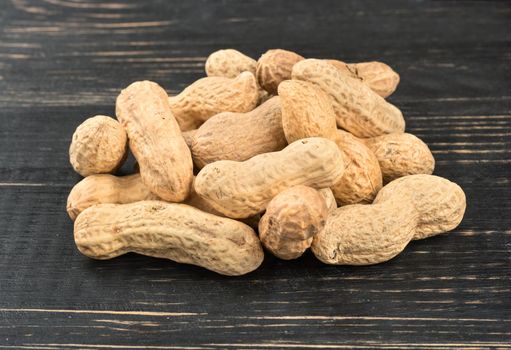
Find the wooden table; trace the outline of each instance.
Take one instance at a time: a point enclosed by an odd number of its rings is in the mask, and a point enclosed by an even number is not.
[[[0,13],[0,348],[51,349],[146,349],[373,348],[511,348],[511,213],[510,209],[511,151],[511,6],[506,1],[266,1],[189,1],[1,0]],[[114,101],[121,88],[138,79],[157,80],[173,95],[203,75],[204,60],[212,51],[231,46],[256,58],[269,48],[286,47],[309,57],[335,57],[350,62],[382,60],[398,70],[402,82],[390,101],[400,107],[407,119],[407,129],[427,142],[437,159],[436,173],[460,184],[467,194],[468,207],[464,221],[453,233],[411,243],[403,254],[387,263],[365,267],[325,266],[309,254],[295,261],[284,262],[268,255],[260,270],[243,277],[227,278],[196,267],[131,254],[108,261],[93,261],[79,254],[73,243],[73,226],[65,211],[66,196],[79,178],[68,164],[68,148],[74,128],[86,118],[98,114],[114,115]]]

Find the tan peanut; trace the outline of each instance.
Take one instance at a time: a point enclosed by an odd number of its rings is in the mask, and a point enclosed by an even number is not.
[[[322,137],[332,139],[335,137],[337,128],[335,116],[330,97],[319,87],[312,83],[296,80],[288,80],[282,82],[278,88],[278,92],[281,99],[282,111],[282,122],[284,133],[289,144],[303,138],[312,137]]]
[[[259,223],[259,236],[263,244],[271,253],[280,258],[286,260],[295,259],[299,257],[310,247],[313,237],[323,229],[328,215],[328,209],[324,199],[318,191],[308,186],[296,186],[287,189],[277,195],[269,202],[265,213],[262,217]]]
[[[278,88],[282,106],[282,125],[288,142],[307,137],[324,137],[336,142],[345,160],[345,171],[343,177],[332,186],[333,193],[339,205],[353,204],[361,202],[371,202],[382,185],[382,177],[379,165],[375,156],[363,143],[349,133],[341,131],[336,129],[335,114],[331,105],[330,97],[315,84],[297,80],[289,80],[281,83]]]
[[[74,223],[74,236],[76,245],[81,253],[94,259],[109,259],[130,252],[156,257],[170,259],[177,262],[197,265],[224,275],[242,275],[254,270],[262,263],[264,255],[258,237],[251,228],[240,222],[206,213],[184,204],[168,203],[161,201],[142,201],[130,204],[100,204],[87,209],[80,214]]]
[[[210,163],[220,160],[226,160],[243,161],[259,154],[282,150],[287,144],[282,127],[281,109],[280,98],[276,96],[248,113],[238,113],[226,112],[215,115],[200,127],[195,134],[192,143],[192,156],[197,167],[201,168]]]
[[[343,175],[344,165],[341,153],[335,143],[323,138],[309,138],[294,142],[279,152],[260,154],[244,162],[226,161],[220,161],[209,164],[202,169],[196,177],[195,190],[200,196],[209,201],[213,207],[228,217],[243,218],[262,212],[268,203],[276,195],[291,186],[304,185],[319,189],[332,186]]]
[[[205,70],[208,77],[216,76],[221,77],[234,78],[243,72],[246,71],[256,74],[257,61],[234,49],[222,49],[214,52],[208,56],[205,65]]]
[[[186,88],[179,95],[169,98],[172,111],[177,120],[182,131],[186,131],[198,128],[201,124],[214,115],[223,112],[247,112],[253,109],[257,105],[259,98],[258,87],[254,75],[249,72],[243,72],[235,78],[217,77],[206,77],[198,80]]]
[[[407,133],[398,133],[383,135],[378,137],[363,139],[362,140],[366,145],[375,155],[379,162],[384,182],[387,183],[402,176],[417,174],[432,174],[435,166],[435,160],[429,148],[424,142],[414,135]]]
[[[359,203],[371,203],[382,186],[382,172],[378,160],[371,150],[359,139],[348,133],[338,129],[334,140],[342,152],[345,163],[345,171],[343,177],[331,187],[331,188],[339,206]]]
[[[118,177],[113,175],[103,174],[91,175],[78,182],[72,189],[68,197],[67,204],[67,213],[73,221],[84,210],[94,205],[103,203],[124,204],[144,200],[158,199],[158,197],[150,192],[148,188],[142,183],[140,174],[131,175]]]
[[[458,185],[443,178],[431,175],[409,175],[393,181],[384,187],[377,196],[372,205],[364,205],[358,204],[341,207],[329,216],[325,228],[313,239],[312,250],[318,259],[329,264],[354,265],[364,265],[380,263],[389,260],[401,252],[411,240],[429,237],[449,231],[458,226],[462,219],[466,208],[466,201],[464,192]]]
[[[192,129],[194,130],[189,130],[181,133],[183,137],[185,142],[190,150],[191,150],[192,145],[193,141],[198,129]]]
[[[337,60],[327,60],[328,63],[332,64],[349,76],[360,80],[371,88],[375,92],[384,98],[390,96],[396,89],[400,81],[400,76],[391,67],[384,63],[376,61],[356,63],[347,63]]]
[[[403,132],[405,127],[404,119],[400,110],[372,91],[368,86],[357,80],[347,76],[326,61],[314,59],[301,60],[294,65],[291,78],[315,83],[330,95],[336,116],[337,125],[349,131],[357,137],[371,137],[394,132]]]
[[[88,119],[78,126],[73,135],[69,153],[70,162],[76,172],[85,177],[93,174],[110,173],[115,172],[122,164],[126,158],[127,154],[127,136],[123,127],[114,119],[107,116],[98,115]]]
[[[128,133],[130,148],[139,164],[142,180],[148,188],[162,199],[174,202],[181,202],[189,195],[193,177],[193,165],[190,151],[185,142],[178,125],[170,109],[167,93],[157,84],[149,81],[140,81],[132,84],[122,91],[116,101],[116,111],[117,117]]]
[[[331,189],[329,188],[323,188],[318,191],[319,193],[323,198],[327,207],[329,213],[333,212],[337,207],[337,205],[335,197]]]
[[[277,94],[278,85],[285,80],[291,79],[291,72],[294,64],[304,59],[302,56],[290,51],[279,49],[271,49],[261,56],[257,62],[256,76],[260,86],[269,93],[274,95]]]

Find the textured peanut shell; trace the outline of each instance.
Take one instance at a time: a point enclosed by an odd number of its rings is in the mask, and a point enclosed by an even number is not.
[[[76,172],[85,177],[93,174],[110,173],[115,172],[122,164],[126,158],[127,154],[127,136],[123,127],[114,119],[107,116],[99,115],[88,119],[79,125],[73,135],[69,153],[70,162]]]
[[[87,209],[79,215],[75,222],[74,229],[75,243],[82,254],[95,259],[109,259],[129,252],[133,252],[154,257],[170,259],[177,262],[198,265],[223,275],[242,275],[254,270],[262,263],[264,255],[258,237],[251,228],[240,222],[206,213],[186,205],[159,201],[142,201],[130,204],[101,204]]]
[[[190,151],[184,140],[178,125],[170,109],[166,92],[156,83],[148,81],[142,81],[133,83],[121,92],[117,99],[116,106],[117,117],[128,133],[130,148],[139,164],[142,180],[147,187],[160,198],[173,202],[183,201],[189,194],[193,177],[193,164]]]
[[[313,237],[323,229],[328,215],[328,209],[324,199],[318,191],[308,186],[296,186],[285,190],[273,198],[269,203],[266,210],[259,223],[259,236],[263,244],[271,253],[280,258],[286,260],[295,259],[299,257],[310,247]]]
[[[216,115],[203,124],[195,133],[191,149],[194,162],[197,167],[201,168],[210,163],[220,160],[226,160],[243,161],[259,154],[282,150],[287,144],[282,126],[280,97],[273,97],[265,103],[248,113],[237,113],[225,112]]]
[[[273,95],[277,94],[278,85],[283,81],[291,79],[291,74],[294,64],[304,59],[302,56],[290,51],[279,49],[271,49],[261,56],[257,62],[256,76],[260,86],[268,92]]]
[[[372,138],[361,139],[366,145],[375,155],[378,160],[383,176],[384,183],[387,183],[393,180],[407,175],[420,174],[432,174],[435,166],[435,160],[428,146],[421,140],[412,134],[406,133],[399,133],[395,134],[390,134]]]
[[[208,56],[205,65],[205,70],[208,77],[217,76],[221,77],[234,78],[245,71],[251,72],[255,75],[256,71],[257,61],[234,49],[222,49],[214,52]]]
[[[345,161],[345,171],[343,177],[336,183],[331,188],[339,206],[360,203],[371,203],[382,186],[382,174],[378,160],[371,150],[359,139],[347,132],[337,129],[335,141],[342,153]]]
[[[335,115],[330,98],[321,88],[312,83],[296,80],[288,80],[282,82],[278,88],[278,92],[281,99],[282,111],[282,122],[284,133],[289,144],[303,138],[312,137],[322,137],[330,139],[334,139],[337,129]]]
[[[325,228],[313,239],[312,250],[318,259],[329,264],[352,265],[364,265],[380,263],[389,260],[401,252],[411,240],[424,238],[443,233],[451,230],[458,226],[462,219],[466,208],[466,200],[463,190],[456,184],[446,179],[431,175],[410,175],[396,180],[383,187],[371,205],[364,205],[358,204],[341,207],[329,216]]]
[[[329,213],[333,212],[337,207],[337,205],[335,197],[331,189],[329,188],[323,188],[318,191],[323,198],[327,207]]]
[[[394,132],[403,132],[405,128],[405,123],[400,110],[375,93],[365,84],[355,79],[348,77],[326,61],[314,59],[308,59],[299,62],[293,67],[292,78],[298,80],[315,83],[330,95],[336,116],[337,125],[359,137],[371,137]]]
[[[143,200],[153,200],[158,199],[143,183],[139,174],[118,177],[113,175],[103,174],[89,176],[77,183],[72,189],[68,197],[67,204],[67,213],[73,221],[84,210],[94,205],[106,203],[119,204],[123,204],[135,202]]]
[[[198,128],[201,124],[214,115],[223,112],[247,112],[253,109],[257,105],[259,98],[258,87],[254,75],[249,72],[243,72],[235,78],[219,77],[206,77],[198,80],[186,88],[179,95],[169,98],[172,111],[177,120],[182,131],[186,131]]]
[[[396,89],[400,81],[400,76],[391,67],[384,63],[375,61],[356,63],[347,63],[337,60],[326,60],[331,64],[335,66],[346,74],[361,81],[370,87],[375,92],[382,97],[385,98],[391,95]]]
[[[217,210],[229,217],[236,218],[244,218],[262,212],[273,197],[287,188],[299,185],[304,185],[319,189],[332,186],[342,175],[344,171],[344,165],[342,155],[335,143],[323,138],[310,138],[297,141],[289,145],[282,151],[258,155],[244,162],[226,161],[219,161],[208,165],[201,170],[196,178],[195,189],[198,194],[209,202]]]
[[[191,150],[192,145],[196,132],[197,134],[197,129],[186,131],[181,133],[183,137],[185,142],[190,150]]]

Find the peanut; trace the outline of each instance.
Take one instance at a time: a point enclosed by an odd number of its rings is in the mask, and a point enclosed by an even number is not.
[[[282,123],[287,142],[290,143],[303,138],[312,137],[322,137],[330,139],[334,139],[337,129],[335,116],[330,97],[319,87],[312,83],[296,80],[288,80],[282,82],[278,87],[278,92],[281,99],[282,109]]]
[[[259,235],[262,243],[271,253],[280,258],[286,260],[295,259],[301,256],[310,246],[314,236],[324,228],[328,213],[328,209],[324,199],[318,191],[310,187],[304,186],[296,186],[287,189],[277,195],[269,202],[265,213],[262,217],[259,223]]]
[[[342,152],[345,163],[345,171],[343,177],[331,187],[338,205],[343,205],[361,203],[370,203],[374,198],[382,186],[382,174],[378,160],[371,150],[361,141],[352,135],[341,130],[337,130],[336,136],[334,140]]]
[[[76,172],[85,177],[92,174],[109,173],[115,172],[122,164],[126,158],[127,154],[127,136],[123,127],[115,119],[102,115],[98,115],[90,118],[80,124],[74,133],[69,151],[70,162]]]
[[[129,175],[120,177],[104,174],[90,175],[77,183],[72,189],[68,197],[67,204],[67,213],[73,221],[84,210],[94,205],[105,203],[125,204],[143,200],[158,199],[158,197],[150,192],[148,188],[142,183],[140,174]]]
[[[259,85],[269,93],[273,95],[277,94],[278,85],[285,80],[291,79],[291,72],[294,64],[304,59],[302,56],[290,51],[279,49],[271,49],[261,56],[257,62],[256,75]]]
[[[431,175],[409,175],[393,181],[384,187],[378,194],[372,205],[362,205],[358,204],[341,207],[329,216],[325,228],[313,239],[312,250],[318,259],[329,264],[364,265],[380,263],[391,259],[401,252],[411,240],[421,239],[443,233],[451,230],[458,226],[462,219],[466,208],[466,201],[464,192],[458,185],[443,178]]]
[[[406,133],[398,133],[394,134],[389,134],[367,139],[361,139],[365,144],[375,155],[378,160],[383,176],[384,183],[387,183],[402,176],[417,174],[432,174],[435,166],[435,161],[433,156],[427,145],[421,140],[412,134]]]
[[[227,161],[220,161],[209,164],[200,171],[196,178],[195,189],[198,194],[209,202],[217,210],[229,217],[238,218],[244,218],[262,212],[273,197],[287,188],[298,185],[304,185],[319,189],[332,186],[343,175],[344,165],[341,153],[334,142],[321,138],[309,138],[294,142],[279,152],[261,154],[243,162]]]
[[[254,75],[249,72],[243,72],[235,78],[217,77],[207,77],[198,80],[186,88],[179,94],[169,99],[172,111],[177,120],[182,131],[186,131],[198,128],[201,124],[214,115],[223,112],[247,112],[253,109],[257,105],[259,98],[258,87]]]
[[[358,79],[369,86],[372,90],[382,97],[385,98],[391,95],[396,89],[399,83],[400,79],[399,75],[389,66],[385,63],[374,61],[369,62],[353,63],[348,64],[338,60],[327,60],[327,62],[335,66],[343,72],[351,77]]]
[[[329,188],[323,188],[318,191],[323,198],[327,207],[329,213],[333,212],[337,207],[336,200],[331,189]]]
[[[205,70],[208,77],[216,76],[220,77],[235,78],[244,71],[252,72],[255,76],[256,72],[257,61],[234,49],[225,49],[213,52],[207,59],[205,65]]]
[[[405,123],[400,110],[386,101],[361,82],[346,76],[332,65],[325,61],[314,59],[309,59],[298,62],[293,68],[292,79],[308,81],[318,85],[330,95],[336,116],[337,125],[349,131],[359,137],[367,137],[378,136],[386,133],[403,132],[405,127]]]
[[[128,135],[130,148],[139,164],[142,181],[152,192],[162,199],[175,202],[180,202],[188,196],[193,178],[193,166],[191,154],[182,136],[178,125],[170,109],[167,93],[157,84],[149,81],[134,82],[120,93],[117,99],[116,106],[116,113],[119,120],[126,130]]]
[[[129,252],[133,252],[150,256],[170,259],[177,262],[197,265],[224,275],[241,275],[253,271],[262,263],[264,255],[258,238],[254,231],[246,225],[237,221],[212,215],[183,204],[168,203],[160,201],[142,201],[130,204],[100,204],[87,209],[80,214],[74,223],[74,238],[79,251],[86,256],[97,259],[109,259]]]
[[[198,129],[192,129],[194,130],[189,130],[181,133],[183,137],[185,142],[190,150],[191,150],[192,145],[193,141]]]
[[[216,115],[203,124],[195,133],[192,144],[192,156],[197,167],[201,168],[210,163],[220,160],[226,160],[243,161],[262,153],[272,152],[282,150],[287,144],[282,127],[280,98],[276,96],[250,112],[246,113],[239,113],[225,112]]]

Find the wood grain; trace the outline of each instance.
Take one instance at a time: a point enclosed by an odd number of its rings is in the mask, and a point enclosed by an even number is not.
[[[0,2],[0,268],[0,348],[27,349],[215,349],[309,348],[466,349],[511,348],[511,81],[511,34],[508,30],[511,6],[503,1],[352,1],[226,1],[4,0]],[[380,60],[390,64],[401,76],[401,85],[389,101],[401,108],[407,121],[407,129],[427,142],[438,161],[435,173],[459,183],[466,190],[468,207],[464,222],[453,233],[412,243],[402,255],[384,264],[367,267],[339,267],[322,265],[309,252],[296,261],[284,262],[268,255],[260,270],[240,278],[226,278],[196,267],[131,254],[108,261],[90,261],[78,253],[72,240],[72,227],[64,208],[69,189],[79,180],[68,163],[68,148],[73,130],[87,117],[97,114],[113,115],[115,98],[121,89],[136,79],[155,79],[173,95],[204,74],[203,65],[208,54],[217,49],[233,47],[256,58],[270,48],[289,48],[307,57],[338,58],[348,62]],[[129,173],[131,163],[122,169]]]

